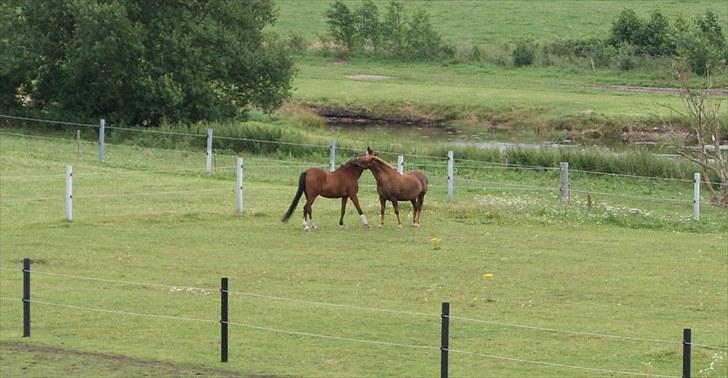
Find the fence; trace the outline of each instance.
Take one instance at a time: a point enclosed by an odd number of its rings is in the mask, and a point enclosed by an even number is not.
[[[402,173],[406,167],[428,170],[431,177],[432,187],[445,187],[448,201],[455,199],[455,189],[470,190],[489,190],[547,192],[558,193],[559,202],[567,206],[575,195],[591,209],[595,197],[611,198],[616,197],[633,201],[645,201],[667,203],[687,208],[691,204],[693,219],[700,219],[701,196],[700,173],[695,173],[693,180],[661,178],[569,169],[569,162],[562,162],[559,168],[496,163],[464,159],[456,159],[453,151],[449,151],[447,157],[428,155],[408,154],[388,152],[383,153],[396,156],[396,170]],[[93,128],[99,130],[97,145],[99,162],[108,159],[105,152],[107,143],[105,139],[106,129],[191,138],[205,138],[205,171],[209,176],[216,170],[236,169],[236,213],[243,213],[243,182],[242,161],[236,161],[233,167],[215,167],[215,155],[225,157],[225,153],[217,152],[213,149],[215,140],[232,140],[270,144],[291,144],[328,151],[328,170],[334,170],[336,166],[337,148],[336,141],[332,140],[328,145],[300,144],[245,138],[215,137],[211,128],[204,134],[184,133],[154,130],[108,127],[102,118],[98,125],[51,121],[38,119],[0,115],[0,118],[57,125]],[[605,177],[618,177],[627,180],[649,180],[653,182],[668,182],[684,184],[692,184],[692,196],[684,198],[659,198],[655,196],[630,195],[589,189],[589,185],[570,179],[570,173],[586,176]],[[469,178],[465,173],[469,171],[483,171],[496,169],[507,170],[551,172],[559,172],[559,182],[540,186],[517,183],[506,183]],[[73,216],[72,179],[72,169],[67,167],[66,219],[71,220]],[[76,152],[80,151],[80,133],[76,132]],[[338,148],[343,151],[360,152],[345,148]],[[310,165],[323,165],[323,162],[314,162]],[[433,174],[443,171],[444,177]],[[23,135],[7,132],[3,133],[9,135]],[[717,184],[702,180],[709,185]],[[432,162],[423,162],[417,161],[424,159]],[[460,183],[455,184],[456,178]]]
[[[315,306],[336,307],[371,312],[382,312],[435,319],[438,315],[427,313],[384,309],[296,299],[229,290],[227,277],[221,277],[220,296],[220,319],[218,320],[156,314],[139,313],[35,300],[31,299],[30,281],[32,274],[50,277],[60,277],[78,280],[148,287],[167,287],[180,288],[175,285],[107,279],[31,270],[31,260],[25,257],[22,270],[23,282],[22,311],[23,315],[23,337],[31,337],[31,304],[64,308],[74,310],[127,316],[210,323],[220,323],[220,362],[228,362],[228,326],[235,326],[260,331],[355,343],[413,349],[440,351],[440,377],[447,377],[449,370],[449,353],[461,354],[514,363],[610,374],[656,377],[691,377],[691,351],[693,347],[725,351],[727,347],[712,346],[692,342],[692,329],[684,328],[682,341],[618,335],[548,328],[525,325],[503,323],[455,316],[450,315],[450,302],[443,302],[439,317],[441,323],[440,346],[412,344],[336,336],[258,326],[252,324],[230,321],[228,315],[228,296],[232,294],[269,300],[297,302]],[[627,341],[674,345],[682,345],[682,376],[617,370],[533,360],[454,349],[450,347],[449,325],[451,320],[503,326],[536,332],[558,333],[587,338],[606,338]],[[188,289],[214,291],[216,290],[193,287],[184,287]],[[17,300],[10,298],[0,298],[5,301]],[[0,268],[4,271],[16,271],[8,268]]]

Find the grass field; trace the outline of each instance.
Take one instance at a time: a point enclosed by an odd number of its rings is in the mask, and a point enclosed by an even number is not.
[[[348,231],[337,228],[339,201],[319,199],[313,209],[319,229],[305,234],[295,220],[286,225],[278,221],[294,193],[297,174],[304,166],[326,162],[277,161],[263,156],[246,155],[245,215],[234,215],[233,156],[218,155],[215,175],[205,176],[203,153],[108,145],[106,163],[97,163],[94,144],[84,144],[78,160],[73,142],[0,135],[0,364],[2,376],[259,375],[336,376],[435,376],[439,368],[439,312],[441,301],[451,302],[450,373],[454,376],[622,376],[605,370],[680,376],[682,327],[693,328],[693,342],[720,349],[693,347],[694,376],[726,376],[728,338],[728,249],[726,212],[704,207],[701,222],[690,221],[689,185],[640,183],[613,177],[574,177],[574,187],[638,197],[596,197],[591,213],[577,197],[568,208],[559,205],[553,192],[508,190],[511,185],[554,187],[559,178],[547,172],[497,171],[474,168],[457,170],[455,201],[447,203],[439,167],[424,167],[434,183],[425,203],[422,228],[395,228],[390,208],[385,227],[363,230],[351,208],[347,217]],[[219,277],[230,277],[230,363],[219,364]],[[33,337],[21,338],[21,259],[33,258]],[[63,221],[63,165],[74,165],[74,222]],[[359,195],[372,224],[378,207],[370,174],[364,173]],[[648,191],[668,198],[688,197],[685,204],[643,201]],[[645,338],[653,342],[584,335],[578,332]],[[483,190],[458,187],[487,181],[492,183]],[[493,280],[484,281],[484,273],[493,273]]]
[[[507,131],[493,137],[499,140],[553,140],[553,130],[564,123],[577,129],[595,129],[607,134],[646,124],[647,129],[679,116],[669,108],[681,109],[680,96],[618,89],[613,86],[660,87],[678,87],[669,59],[644,60],[638,68],[628,71],[611,68],[593,68],[587,61],[523,68],[510,67],[512,47],[505,46],[527,37],[543,44],[565,39],[606,38],[614,19],[625,6],[633,9],[645,19],[656,8],[671,19],[679,15],[689,20],[711,8],[721,20],[728,20],[728,10],[721,1],[669,1],[404,1],[409,14],[420,6],[429,12],[433,25],[445,39],[458,46],[480,45],[488,59],[484,63],[464,62],[397,62],[358,55],[350,59],[323,57],[316,51],[295,57],[298,72],[294,82],[293,101],[368,109],[371,114],[413,114],[448,118],[452,127],[485,131],[490,127],[505,123]],[[274,30],[284,35],[298,35],[315,44],[327,31],[325,13],[332,1],[279,1],[279,17]],[[725,73],[714,73],[713,85],[727,85]],[[363,75],[385,76],[384,80],[362,80]],[[387,1],[377,1],[381,15],[385,12]],[[360,2],[350,1],[349,5],[354,7]],[[620,142],[612,137],[607,143]],[[595,140],[591,143],[602,144],[604,140]]]
[[[609,32],[612,22],[624,8],[631,8],[641,17],[646,19],[656,8],[671,19],[678,16],[690,19],[710,9],[724,22],[728,19],[728,9],[722,1],[707,0],[689,1],[630,1],[626,0],[608,1],[581,0],[537,1],[418,0],[402,1],[408,14],[419,8],[428,11],[433,26],[444,38],[456,43],[469,43],[483,45],[501,43],[511,43],[526,38],[541,42],[561,39],[604,38]],[[304,36],[311,41],[318,40],[317,36],[327,32],[325,13],[333,1],[317,0],[303,2],[296,0],[278,0],[279,14],[275,29],[284,35],[292,33]],[[386,14],[387,0],[375,0],[381,16]],[[344,1],[355,9],[361,1]]]

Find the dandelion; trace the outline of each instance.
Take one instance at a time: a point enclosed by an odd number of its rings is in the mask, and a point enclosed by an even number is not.
[[[493,277],[493,273],[487,272],[483,274],[483,279],[486,281],[493,280],[494,276]]]
[[[433,246],[433,249],[438,250],[439,248],[439,243],[443,240],[439,238],[438,238],[434,236],[431,238],[431,242]]]

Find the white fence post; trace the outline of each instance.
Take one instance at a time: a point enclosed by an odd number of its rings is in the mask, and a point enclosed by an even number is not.
[[[448,151],[447,179],[447,197],[448,201],[453,200],[454,173],[454,155],[453,151]]]
[[[329,145],[329,168],[331,172],[335,171],[336,167],[336,139],[332,139]]]
[[[212,162],[213,154],[212,156],[213,134],[213,129],[209,128],[207,130],[207,135],[206,158],[206,170],[207,174],[211,174],[212,172]]]
[[[237,157],[236,160],[236,210],[237,214],[242,214],[243,210],[243,157]]]
[[[104,161],[105,155],[105,119],[100,119],[99,141],[99,161]]]
[[[561,204],[568,204],[570,200],[569,181],[568,172],[569,162],[560,162],[560,189],[559,193]]]
[[[66,165],[65,168],[65,214],[66,220],[71,221],[73,213],[72,206],[73,201],[72,192],[72,165]]]
[[[397,170],[401,175],[404,171],[404,156],[402,155],[398,155],[397,162]]]
[[[701,174],[697,171],[694,175],[694,182],[693,205],[693,218],[698,220],[700,216],[700,186]]]

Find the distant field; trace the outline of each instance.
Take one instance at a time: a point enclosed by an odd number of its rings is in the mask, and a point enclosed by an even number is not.
[[[313,211],[320,229],[305,234],[298,225],[299,211],[289,225],[278,221],[294,193],[297,173],[308,165],[325,165],[326,159],[310,162],[246,155],[245,216],[234,215],[232,156],[216,155],[216,174],[205,176],[203,153],[108,145],[106,163],[97,163],[95,144],[83,143],[79,160],[73,142],[0,135],[0,371],[3,376],[115,376],[151,375],[434,376],[439,369],[439,303],[451,302],[451,376],[616,376],[614,372],[565,367],[572,366],[647,374],[680,375],[680,337],[683,327],[693,327],[693,342],[720,349],[693,348],[693,372],[713,377],[728,374],[726,313],[728,282],[725,211],[704,207],[703,221],[690,220],[690,185],[574,174],[574,200],[568,208],[559,205],[554,193],[540,190],[554,186],[559,176],[548,172],[461,167],[456,173],[456,201],[446,202],[441,166],[421,166],[431,177],[433,187],[425,202],[421,228],[395,228],[390,207],[384,229],[363,230],[351,208],[347,217],[348,231],[337,228],[339,201],[318,199]],[[231,302],[230,363],[218,363],[219,277],[230,277]],[[34,304],[32,338],[21,339],[21,258],[34,258],[33,295]],[[74,165],[74,222],[63,221],[63,165]],[[360,193],[364,210],[374,224],[377,202],[369,173],[364,173]],[[591,212],[578,190],[618,193],[616,197],[595,194]],[[645,338],[653,341],[585,335],[578,332]],[[663,202],[671,198],[686,198],[680,203]],[[484,273],[493,273],[493,281],[484,281]]]
[[[433,26],[445,38],[457,43],[470,43],[484,45],[503,42],[509,43],[525,38],[543,41],[596,37],[605,37],[613,21],[621,10],[627,7],[633,9],[640,17],[647,18],[653,10],[658,9],[671,19],[680,15],[688,20],[710,8],[724,23],[728,21],[728,8],[723,1],[702,0],[696,1],[630,1],[626,0],[604,1],[577,0],[567,1],[477,1],[411,0],[402,2],[410,14],[419,6],[429,12]],[[326,0],[300,1],[296,0],[278,0],[279,17],[275,28],[285,35],[290,33],[301,35],[312,41],[318,40],[317,34],[326,33],[325,12],[333,1]],[[388,1],[376,0],[380,14],[385,14]],[[344,1],[352,7],[358,6],[359,1]]]
[[[437,109],[444,114],[448,111],[460,112],[484,110],[486,114],[495,110],[519,108],[535,110],[531,116],[536,119],[553,119],[568,116],[593,116],[645,118],[657,115],[670,116],[671,112],[664,105],[680,108],[680,96],[648,93],[629,93],[607,89],[606,85],[619,81],[619,76],[594,73],[572,74],[556,69],[531,68],[519,69],[508,69],[495,67],[459,66],[440,67],[433,64],[403,63],[386,63],[364,60],[357,60],[344,64],[329,59],[313,57],[302,57],[298,61],[299,72],[294,81],[294,100],[326,103],[357,104],[401,108],[409,105],[423,109]],[[386,75],[386,80],[356,80],[353,75]]]

